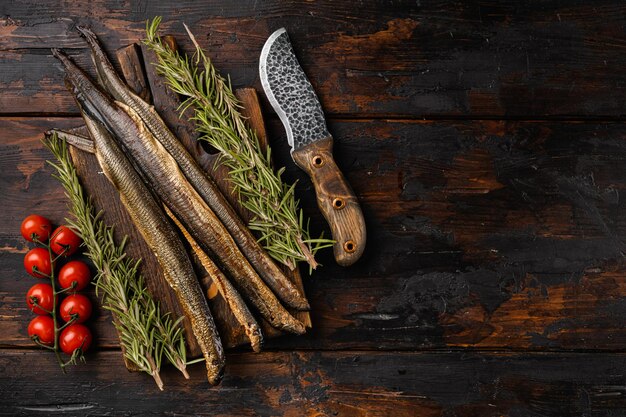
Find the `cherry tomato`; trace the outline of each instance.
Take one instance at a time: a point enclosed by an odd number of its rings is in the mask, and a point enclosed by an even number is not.
[[[51,236],[50,244],[53,252],[58,255],[70,256],[76,252],[82,241],[80,237],[70,228],[66,226],[60,226],[56,229],[55,229]]]
[[[21,225],[21,233],[24,238],[29,241],[33,242],[35,237],[39,242],[46,242],[49,237],[52,230],[52,225],[49,219],[45,218],[45,217],[33,214],[26,217],[23,221]]]
[[[54,344],[54,324],[53,319],[49,316],[37,316],[29,323],[28,328],[28,333],[31,338],[35,336],[37,337],[39,342],[46,345],[50,345],[50,346]]]
[[[39,315],[47,315],[53,310],[54,304],[53,289],[51,285],[44,283],[39,283],[32,286],[27,293],[26,300],[28,306],[30,310]]]
[[[60,311],[61,318],[66,322],[70,321],[74,313],[78,316],[74,323],[83,323],[91,316],[92,310],[92,305],[90,299],[81,294],[73,294],[68,296],[61,302]]]
[[[88,266],[84,262],[78,261],[70,261],[60,269],[58,276],[60,286],[64,289],[71,288],[73,283],[76,283],[73,291],[79,291],[86,288],[91,278],[91,273]]]
[[[90,330],[82,324],[72,324],[64,329],[61,333],[59,340],[60,347],[63,352],[70,355],[77,349],[81,349],[82,352],[86,352],[89,348],[92,341],[92,336]]]
[[[51,274],[52,268],[50,257],[48,250],[40,247],[29,250],[24,258],[24,266],[27,272],[31,275],[38,278],[45,278]]]

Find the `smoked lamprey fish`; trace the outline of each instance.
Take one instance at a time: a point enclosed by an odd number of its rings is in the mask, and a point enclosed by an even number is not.
[[[192,186],[219,218],[245,255],[248,260],[257,271],[261,277],[274,291],[278,297],[291,307],[302,310],[309,309],[309,304],[256,240],[215,184],[202,170],[180,142],[171,132],[154,108],[133,92],[121,79],[118,75],[100,46],[94,33],[85,27],[77,27],[87,41],[92,51],[92,56],[99,78],[108,92],[115,98],[133,109],[140,117],[151,132],[176,161],[184,175]],[[202,238],[195,236],[201,243]],[[195,233],[190,227],[190,233]]]
[[[216,286],[231,310],[234,316],[243,328],[245,333],[250,341],[253,351],[260,352],[263,342],[263,335],[260,327],[240,295],[217,266],[203,250],[168,208],[164,206],[165,212],[181,231],[183,235],[190,245],[192,249]],[[89,138],[76,134],[71,131],[66,131],[57,129],[53,129],[48,133],[55,133],[61,138],[71,145],[85,152],[95,154],[95,149],[93,141]]]
[[[84,111],[83,117],[93,139],[97,158],[104,173],[120,193],[120,198],[133,221],[151,249],[155,254],[163,270],[165,278],[176,294],[187,317],[191,323],[194,334],[202,350],[206,363],[208,381],[213,385],[218,384],[222,378],[225,360],[222,346],[206,301],[185,250],[183,244],[156,201],[128,160],[103,125],[93,119]],[[81,84],[81,80],[68,76],[68,82],[79,104],[84,101],[85,88],[90,88]]]
[[[247,297],[272,326],[297,334],[305,333],[304,325],[288,313],[239,251],[233,240],[216,217],[211,217],[210,209],[185,179],[173,158],[145,126],[139,116],[130,108],[119,102],[113,102],[93,84],[85,74],[63,54],[56,52],[55,56],[62,62],[70,78],[78,80],[73,84],[80,86],[78,98],[86,111],[107,126],[121,144],[132,156],[131,160],[143,178],[191,232],[202,233],[201,237],[211,253],[217,255],[240,291]]]

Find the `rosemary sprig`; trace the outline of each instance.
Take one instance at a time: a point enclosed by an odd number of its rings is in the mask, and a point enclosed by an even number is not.
[[[138,272],[139,261],[134,261],[125,255],[126,238],[119,244],[115,243],[112,227],[105,225],[101,219],[102,211],[96,214],[91,200],[85,197],[65,142],[54,134],[47,137],[43,144],[53,153],[57,161],[48,163],[56,169],[56,177],[64,187],[73,219],[65,219],[82,237],[86,249],[85,253],[94,264],[97,270],[95,281],[97,294],[103,298],[103,307],[114,313],[114,324],[118,331],[121,344],[125,352],[125,357],[142,371],[151,375],[162,391],[163,383],[160,377],[160,370],[163,355],[188,378],[184,337],[180,323],[181,319],[173,321],[169,314],[161,314],[158,303],[154,301],[148,292],[143,278]]]
[[[333,241],[322,238],[311,239],[303,214],[294,195],[295,184],[290,186],[282,181],[283,167],[274,173],[271,164],[271,155],[269,147],[265,153],[261,151],[258,139],[254,131],[247,126],[239,110],[240,105],[232,90],[230,82],[218,74],[211,61],[201,49],[192,33],[185,27],[195,47],[193,62],[186,56],[181,55],[162,42],[158,34],[161,18],[157,17],[147,22],[145,43],[158,57],[157,70],[165,79],[170,89],[186,98],[179,108],[182,116],[188,109],[193,108],[191,119],[196,123],[196,128],[201,135],[200,139],[206,141],[220,152],[220,162],[229,168],[229,177],[242,205],[255,215],[247,226],[259,233],[261,243],[273,258],[293,269],[298,261],[305,261],[314,269],[318,265],[314,254],[323,247],[332,246]]]

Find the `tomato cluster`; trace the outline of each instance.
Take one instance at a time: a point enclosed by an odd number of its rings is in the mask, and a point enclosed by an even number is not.
[[[39,245],[28,252],[24,258],[24,266],[27,272],[34,277],[48,279],[50,283],[37,283],[30,288],[26,296],[26,302],[29,309],[37,315],[28,325],[28,334],[38,344],[55,351],[60,348],[63,352],[74,357],[87,351],[93,339],[90,330],[83,323],[88,320],[92,312],[92,304],[88,297],[77,292],[86,288],[91,280],[91,273],[88,265],[79,260],[67,260],[68,257],[76,253],[81,243],[80,237],[68,226],[60,226],[53,230],[50,220],[38,215],[31,215],[22,220],[21,233],[24,238]],[[60,260],[64,261],[55,279],[56,267]],[[58,305],[59,295],[65,295],[64,299]],[[59,327],[58,316],[64,323]]]

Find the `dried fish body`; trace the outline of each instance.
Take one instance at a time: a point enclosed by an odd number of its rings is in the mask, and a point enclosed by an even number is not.
[[[154,108],[137,95],[122,81],[106,56],[93,32],[83,27],[77,28],[87,41],[92,51],[92,56],[99,78],[104,86],[113,97],[132,108],[140,117],[152,133],[172,156],[189,182],[222,222],[248,260],[266,283],[276,294],[283,301],[289,306],[301,310],[309,310],[309,305],[306,299],[280,269],[260,245],[219,190],[217,186],[202,170],[180,142],[167,127]],[[200,242],[202,238],[196,237]]]
[[[209,256],[208,256],[171,211],[165,207],[165,211],[178,227],[196,255],[202,266],[204,267],[213,283],[217,286],[218,290],[230,308],[237,321],[243,328],[246,335],[250,341],[253,351],[260,352],[263,342],[263,335],[260,327],[240,295]]]

